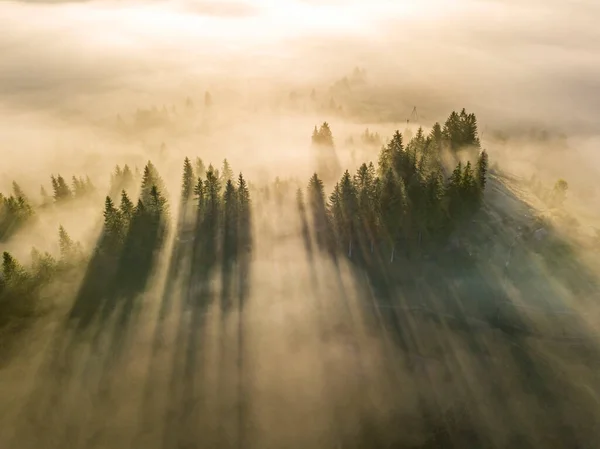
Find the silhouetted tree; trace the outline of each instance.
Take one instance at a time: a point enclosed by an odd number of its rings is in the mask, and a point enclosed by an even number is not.
[[[191,198],[193,194],[194,184],[194,172],[190,160],[186,157],[184,161],[182,180],[182,189],[181,198],[182,204],[187,204]]]
[[[58,177],[51,176],[51,178],[54,194],[54,198],[56,202],[60,202],[72,198],[72,194],[71,190],[61,175],[56,176]]]
[[[221,177],[220,179],[222,184],[225,185],[228,181],[233,180],[234,174],[227,159],[224,159],[223,162],[221,173]]]

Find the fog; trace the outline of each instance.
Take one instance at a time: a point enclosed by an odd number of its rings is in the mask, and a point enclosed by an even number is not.
[[[97,193],[71,204],[47,209],[0,244],[26,266],[32,246],[59,255],[57,231],[61,224],[89,255],[102,237],[102,210],[116,164],[141,170],[150,159],[164,180],[173,222],[144,288],[120,303],[94,295],[93,263],[86,263],[48,287],[32,324],[23,325],[15,343],[0,344],[0,447],[15,448],[285,448],[461,447],[468,440],[478,447],[584,447],[596,438],[600,387],[594,373],[598,353],[598,283],[600,260],[592,243],[599,228],[600,122],[600,5],[597,1],[431,0],[213,0],[25,0],[0,2],[0,193],[9,194],[15,180],[36,207],[41,204],[40,185],[51,194],[50,175],[89,177]],[[480,228],[480,247],[466,252],[481,258],[462,272],[462,255],[426,254],[423,260],[400,262],[400,285],[381,294],[372,278],[352,261],[319,250],[315,231],[293,199],[296,187],[305,188],[316,167],[310,136],[316,124],[330,123],[340,164],[353,173],[362,162],[377,161],[381,145],[353,145],[367,128],[387,142],[395,130],[426,131],[462,107],[477,114],[481,144],[489,151],[492,171],[484,202],[496,221]],[[225,157],[258,191],[277,177],[292,183],[281,201],[262,193],[253,198],[252,255],[206,275],[193,272],[194,245],[182,241],[181,170],[185,156],[219,167]],[[518,241],[527,229],[552,229],[552,238],[576,249],[560,255]],[[569,183],[568,197],[560,209],[550,206],[544,195],[561,177]],[[517,337],[490,323],[491,318],[514,322],[532,334]],[[71,316],[80,303],[90,310],[87,325],[72,323]],[[388,253],[374,256],[380,266],[388,263]],[[366,74],[354,84],[357,67]],[[139,188],[129,191],[135,204]]]

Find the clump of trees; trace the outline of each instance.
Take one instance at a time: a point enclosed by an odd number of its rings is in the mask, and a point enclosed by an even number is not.
[[[74,198],[80,198],[85,197],[95,192],[95,188],[88,176],[84,178],[82,177],[72,176],[72,183],[70,187],[65,179],[59,173],[57,176],[51,175],[51,182],[53,194],[53,199],[55,203],[65,202]],[[42,192],[43,201],[46,202],[47,196],[42,185]]]
[[[337,178],[341,170],[341,166],[335,150],[333,135],[330,127],[328,123],[324,122],[318,129],[315,125],[312,136],[312,145],[316,158],[317,172],[319,173],[328,180]]]
[[[40,189],[40,195],[41,201],[31,201],[17,182],[13,181],[12,192],[10,195],[4,195],[0,192],[0,241],[6,240],[36,216],[36,207],[46,208],[55,204],[59,205],[76,198],[86,198],[95,193],[95,188],[88,176],[84,177],[71,176],[72,182],[70,186],[64,177],[59,174],[57,176],[51,175],[52,195],[42,185]]]
[[[58,275],[62,275],[81,264],[84,260],[84,254],[80,243],[73,240],[62,225],[58,232],[60,253],[58,258],[47,252],[43,253],[33,247],[31,253],[31,261],[29,265],[22,265],[13,255],[5,250],[2,255],[2,270],[0,274],[0,329],[11,321],[24,319],[33,315],[36,311],[41,291],[53,281]]]
[[[19,185],[13,181],[13,191],[11,195],[7,196],[0,194],[0,241],[7,239],[17,230],[31,219],[34,214],[34,210],[27,197]]]
[[[376,247],[386,246],[392,262],[399,246],[407,250],[421,246],[424,240],[432,241],[449,234],[455,224],[467,218],[477,211],[482,202],[489,162],[487,152],[480,149],[475,115],[463,111],[459,114],[453,111],[443,128],[436,123],[427,137],[421,128],[406,146],[402,134],[397,131],[380,153],[377,167],[372,163],[362,164],[355,174],[345,171],[326,199],[323,181],[316,172],[309,181],[307,196],[312,210],[317,241],[323,244],[325,240],[333,238],[335,245],[344,248],[350,258],[358,248],[362,254],[373,253]],[[446,148],[456,152],[465,147],[479,150],[475,164],[458,162],[449,176],[444,176],[444,168],[441,162],[441,152]],[[320,132],[314,131],[313,140],[321,141],[325,138]],[[328,242],[324,245],[330,248],[332,243]]]

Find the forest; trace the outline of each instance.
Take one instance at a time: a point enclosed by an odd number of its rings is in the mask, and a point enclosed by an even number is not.
[[[476,115],[464,109],[451,112],[444,122],[396,129],[388,138],[374,128],[340,138],[328,120],[304,131],[305,146],[314,173],[305,177],[285,173],[255,180],[238,170],[225,158],[214,164],[200,151],[168,164],[171,148],[160,142],[156,164],[150,160],[140,166],[120,161],[103,180],[84,173],[53,173],[36,188],[13,181],[11,191],[0,196],[0,241],[4,246],[0,276],[0,358],[8,367],[21,357],[28,363],[27,343],[46,348],[34,354],[37,368],[29,390],[22,391],[21,412],[10,416],[13,430],[5,438],[37,448],[47,433],[56,439],[55,447],[98,447],[127,435],[134,447],[342,447],[346,448],[573,447],[593,433],[594,400],[567,376],[589,376],[600,353],[592,322],[579,312],[600,289],[589,252],[599,240],[586,241],[566,207],[572,186],[563,178],[550,182],[535,175],[521,181],[499,168],[482,143]],[[7,246],[36,227],[46,232],[49,215],[60,223],[53,233],[57,251],[32,247],[30,258],[19,257]],[[92,205],[95,238],[79,241],[70,230],[75,221],[62,212],[77,213]],[[122,427],[123,396],[129,399],[138,422]],[[39,435],[29,429],[42,427],[50,414],[57,425]],[[543,215],[530,205],[536,201],[555,215]],[[138,109],[135,127],[152,115]],[[210,94],[204,94],[204,109],[214,107]],[[87,400],[98,412],[82,415]],[[292,438],[300,421],[305,435]],[[195,106],[189,98],[183,103],[189,113]],[[294,391],[306,391],[306,397],[293,399]],[[99,420],[100,410],[115,414]]]
[[[278,177],[271,185],[259,186],[249,184],[241,173],[236,177],[226,158],[219,171],[196,156],[194,163],[186,157],[183,163],[181,187],[176,218],[171,215],[164,184],[157,168],[149,161],[140,173],[138,169],[117,165],[111,176],[110,190],[104,201],[102,233],[94,249],[86,252],[79,242],[74,242],[62,224],[58,231],[60,254],[42,253],[33,247],[29,264],[20,262],[8,252],[3,253],[0,299],[2,324],[34,314],[41,290],[56,278],[85,263],[101,283],[91,287],[98,301],[104,296],[119,297],[129,290],[138,293],[143,292],[170,226],[179,234],[193,232],[190,244],[193,248],[192,272],[201,271],[251,252],[253,228],[251,224],[253,198],[259,203],[273,195],[281,201],[295,187],[295,197],[307,244],[312,234],[318,248],[334,258],[344,256],[371,270],[390,269],[376,262],[381,255],[392,264],[397,257],[406,257],[444,244],[453,228],[471,217],[481,205],[489,164],[487,152],[480,147],[476,116],[463,111],[452,112],[443,126],[436,123],[428,135],[420,127],[415,135],[406,145],[399,131],[382,147],[377,162],[364,162],[353,175],[347,170],[342,171],[336,155],[333,134],[327,122],[314,129],[311,139],[319,170],[301,186],[298,180],[281,181]],[[97,194],[89,177],[73,176],[71,185],[59,174],[51,176],[52,196],[42,186],[37,201],[30,200],[15,181],[10,196],[1,195],[0,227],[3,240],[35,218],[40,210]],[[455,155],[460,150],[467,150],[473,161],[459,162],[449,174],[442,162],[443,151]],[[80,294],[89,301],[91,291]],[[331,192],[326,192],[325,183],[332,185]],[[131,194],[139,191],[137,201]]]

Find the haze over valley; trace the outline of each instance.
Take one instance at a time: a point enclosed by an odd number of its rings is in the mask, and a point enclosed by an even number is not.
[[[596,23],[600,8],[596,1],[375,0],[371,1],[297,0],[195,1],[187,0],[25,0],[0,2],[0,254],[0,448],[187,448],[589,448],[600,439],[599,321],[600,279],[600,111],[600,35]]]

